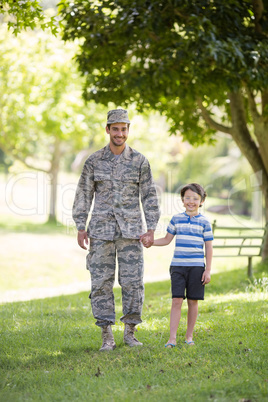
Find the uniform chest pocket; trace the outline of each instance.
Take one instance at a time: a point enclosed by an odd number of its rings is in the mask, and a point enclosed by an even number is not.
[[[94,181],[100,182],[105,181],[109,181],[111,180],[111,176],[110,173],[94,173]]]
[[[135,183],[139,183],[140,179],[139,181],[139,174],[137,172],[133,171],[134,172],[123,173],[120,178],[121,181],[126,182]]]

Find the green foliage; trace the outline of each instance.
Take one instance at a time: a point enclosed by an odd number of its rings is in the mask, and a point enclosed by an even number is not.
[[[268,293],[268,278],[265,276],[262,277],[264,278],[254,279],[253,282],[247,287],[247,291],[250,292],[258,292],[262,293],[263,292]]]
[[[190,147],[186,150],[184,150],[183,157],[175,162],[168,164],[168,174],[172,179],[167,191],[179,192],[180,187],[189,182],[197,182],[203,185],[208,191],[209,197],[228,198],[232,205],[232,210],[240,214],[248,214],[252,199],[253,189],[249,179],[253,177],[252,169],[234,142],[229,138],[225,136],[218,139],[216,146],[205,144],[196,148]],[[232,195],[232,190],[240,183],[245,183],[244,187]],[[221,204],[223,200],[217,200]]]
[[[268,80],[266,69],[268,63],[267,44],[267,8],[258,24],[262,29],[257,31],[252,2],[234,0],[230,2],[199,0],[188,2],[182,0],[166,2],[135,0],[130,3],[126,0],[91,2],[80,0],[70,2],[66,0],[61,3],[60,11],[65,22],[63,39],[68,40],[83,39],[77,57],[80,70],[86,77],[84,95],[87,100],[91,99],[107,104],[108,100],[128,104],[135,101],[140,111],[150,107],[166,115],[170,120],[170,129],[172,133],[180,132],[193,145],[213,141],[215,129],[200,119],[200,110],[195,103],[198,98],[203,99],[205,105],[215,105],[212,114],[218,109],[222,120],[230,121],[230,112],[228,104],[228,92],[237,90],[246,84],[251,90],[262,90],[268,88]]]
[[[100,331],[94,324],[87,293],[25,302],[0,305],[1,329],[1,364],[0,399],[8,402],[25,400],[37,402],[42,400],[65,401],[98,401],[100,397],[104,401],[172,401],[177,400],[199,402],[212,401],[267,400],[267,350],[265,342],[267,335],[266,313],[267,291],[258,289],[247,291],[243,272],[240,270],[213,275],[212,283],[207,287],[205,302],[200,302],[199,315],[195,331],[195,347],[189,347],[184,344],[184,336],[186,328],[186,303],[183,307],[177,347],[171,350],[163,348],[169,333],[170,281],[146,284],[146,296],[143,315],[144,321],[139,327],[137,336],[145,345],[140,348],[129,348],[123,345],[123,325],[118,321],[114,327],[114,332],[117,348],[111,353],[103,353],[97,352],[101,344]],[[119,320],[121,313],[121,297],[119,289],[115,289],[116,314]]]
[[[22,33],[17,39],[12,35],[2,25],[0,42],[1,46],[0,54],[1,58],[0,79],[2,94],[0,101],[0,114],[1,118],[0,127],[0,148],[14,157],[30,164],[29,156],[36,162],[31,165],[49,171],[48,163],[52,163],[56,140],[60,145],[60,156],[67,151],[72,153],[76,150],[88,147],[91,139],[95,141],[101,135],[99,142],[103,143],[103,107],[92,104],[85,106],[81,94],[82,80],[73,62],[75,48],[73,44],[65,45],[61,40],[41,31],[33,33]]]
[[[2,151],[23,163],[26,167],[43,171],[51,174],[51,198],[49,216],[50,221],[56,221],[56,202],[57,178],[64,154],[73,155],[83,148],[88,148],[90,144],[104,143],[103,107],[90,102],[86,107],[81,93],[82,79],[73,61],[75,49],[75,44],[64,45],[63,41],[42,31],[30,32],[23,32],[17,38],[8,31],[5,23],[0,29],[1,36],[0,41],[0,56],[1,60],[0,73],[1,96],[0,101],[0,147]]]
[[[160,182],[163,178],[163,183],[162,190],[165,191],[165,184],[169,174],[169,165],[172,163],[178,163],[181,158],[180,151],[183,147],[180,138],[174,136],[170,136],[168,132],[168,126],[165,118],[164,118],[157,113],[150,113],[149,115],[143,114],[144,115],[139,114],[131,107],[128,108],[131,121],[130,131],[128,139],[128,144],[135,149],[143,153],[149,160],[153,173],[154,179]]]
[[[8,28],[12,30],[15,35],[28,28],[33,29],[40,26],[42,30],[49,28],[51,32],[55,35],[57,34],[59,29],[60,23],[54,16],[48,17],[45,15],[39,1],[37,0],[2,0],[0,7],[0,14],[4,14],[4,20],[8,20]]]
[[[12,165],[12,162],[10,158],[0,149],[0,172],[3,168],[3,170],[6,174],[8,172],[8,168]]]

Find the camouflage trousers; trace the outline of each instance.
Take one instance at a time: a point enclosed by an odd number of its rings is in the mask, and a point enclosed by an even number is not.
[[[93,315],[96,320],[96,325],[101,326],[105,326],[111,324],[115,324],[115,307],[113,289],[115,279],[116,257],[118,262],[118,281],[122,290],[122,295],[123,315],[120,319],[122,322],[130,324],[137,324],[142,322],[141,317],[143,303],[144,299],[143,268],[143,251],[141,243],[135,239],[128,239],[119,237],[111,241],[90,238],[90,251],[87,257],[87,268],[90,272],[91,278],[91,292],[90,296]]]

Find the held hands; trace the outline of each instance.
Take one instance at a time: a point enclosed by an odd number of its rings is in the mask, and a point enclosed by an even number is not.
[[[143,245],[144,247],[148,248],[152,246],[154,242],[154,233],[151,229],[144,234],[140,236],[140,241]]]
[[[154,232],[150,230],[144,234],[140,236],[140,241],[144,246],[144,247],[148,248],[152,246],[154,242]],[[77,240],[80,247],[86,250],[89,243],[88,240],[88,236],[86,231],[84,230],[80,230],[82,231],[78,231]]]
[[[87,250],[87,247],[85,245],[89,246],[88,245],[88,236],[86,231],[84,230],[80,231],[78,231],[78,233],[77,240],[80,247],[86,250]]]

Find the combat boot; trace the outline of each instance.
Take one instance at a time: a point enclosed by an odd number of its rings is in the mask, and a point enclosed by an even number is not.
[[[136,339],[134,335],[134,332],[138,330],[135,329],[135,324],[125,324],[124,335],[124,343],[131,347],[138,346],[142,346],[143,344]]]
[[[117,347],[116,346],[113,335],[111,325],[106,326],[102,327],[101,326],[102,332],[102,341],[103,339],[102,347],[98,350],[103,351],[108,351],[113,350]]]

